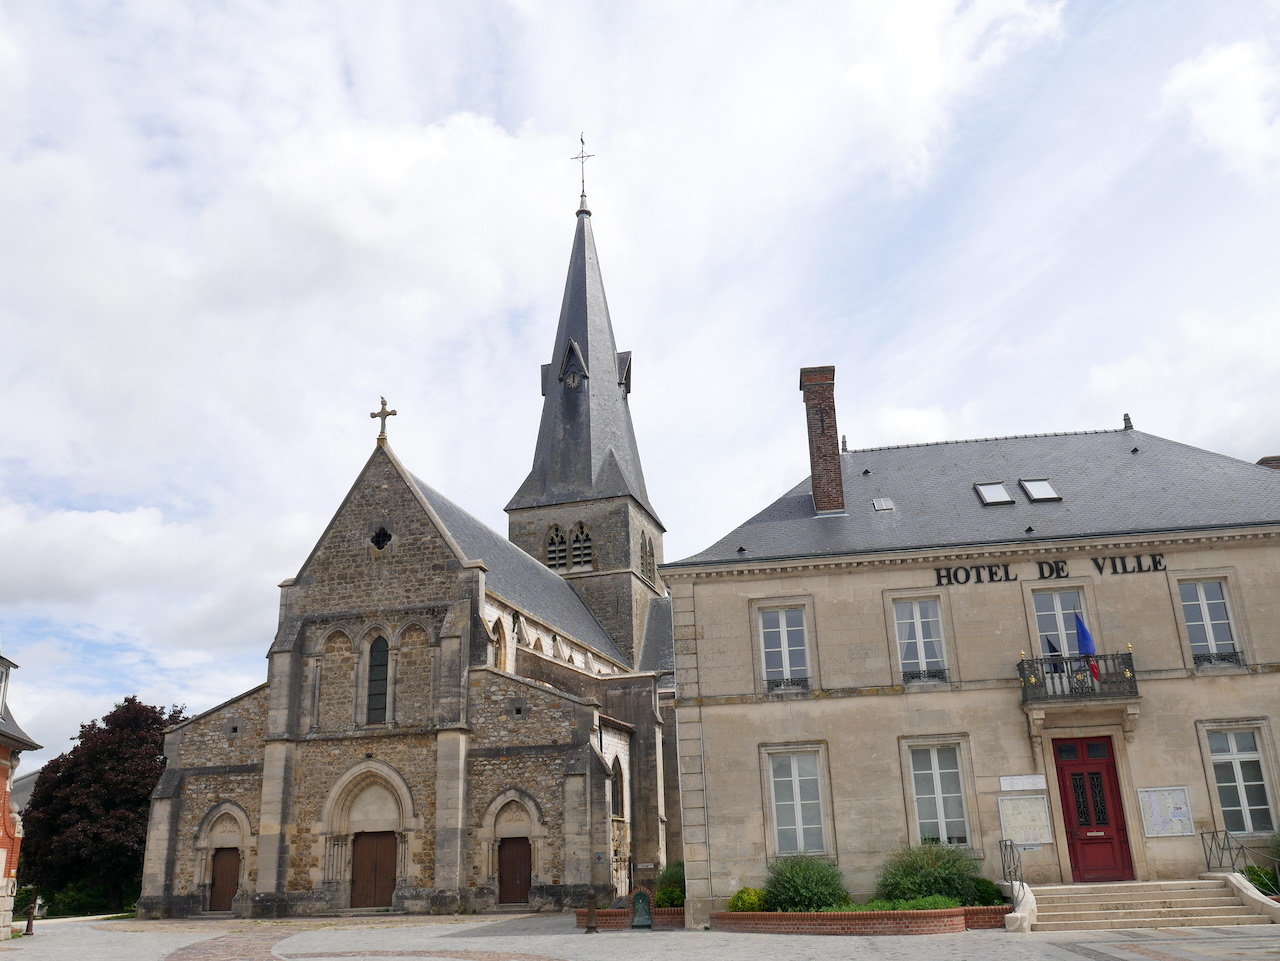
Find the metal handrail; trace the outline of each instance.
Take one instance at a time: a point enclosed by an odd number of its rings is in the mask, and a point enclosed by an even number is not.
[[[1204,832],[1200,835],[1205,856],[1207,870],[1212,871],[1228,870],[1243,875],[1260,893],[1270,896],[1280,896],[1280,856],[1245,844],[1228,831]]]
[[[1025,886],[1023,875],[1020,850],[1014,841],[1007,839],[1003,839],[999,842],[1002,870],[1002,878],[1010,886],[1013,910],[1016,912],[1023,895],[1023,890]]]

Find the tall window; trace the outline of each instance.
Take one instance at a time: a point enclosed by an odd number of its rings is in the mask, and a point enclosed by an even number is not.
[[[921,843],[968,844],[969,835],[961,777],[959,749],[954,745],[911,748],[910,753],[918,830]]]
[[[804,607],[783,608],[765,609],[759,611],[765,682],[767,689],[787,687],[809,687],[810,674],[806,638]]]
[[[641,575],[652,581],[656,581],[656,564],[654,547],[652,539],[645,534],[641,534]]]
[[[1253,730],[1210,731],[1207,735],[1218,794],[1226,830],[1235,833],[1268,833],[1276,829],[1264,776],[1257,732]]]
[[[779,855],[807,852],[820,853],[824,851],[824,839],[818,753],[814,751],[794,754],[769,754],[777,851]]]
[[[387,640],[379,636],[370,645],[368,659],[368,676],[366,724],[385,723],[387,711],[388,673],[389,657]]]
[[[900,662],[904,682],[915,680],[947,680],[945,657],[943,649],[939,601],[935,598],[893,601]]]
[[[1082,595],[1079,590],[1039,591],[1033,594],[1040,651],[1042,657],[1073,656],[1079,654],[1075,615],[1083,612]]]
[[[1195,664],[1216,663],[1242,663],[1232,631],[1223,580],[1180,582],[1179,590],[1182,609]]]
[[[570,569],[575,570],[585,568],[591,568],[593,564],[593,554],[591,536],[581,521],[573,528],[571,543],[571,556]]]
[[[553,569],[564,569],[568,567],[568,554],[567,541],[561,528],[557,525],[553,525],[548,534],[546,549],[546,560],[547,566]]]

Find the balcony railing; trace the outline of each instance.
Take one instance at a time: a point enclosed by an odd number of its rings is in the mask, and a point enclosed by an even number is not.
[[[1193,653],[1193,663],[1196,667],[1208,665],[1229,664],[1239,666],[1243,664],[1241,653],[1237,649],[1228,651],[1221,651]]]
[[[1023,658],[1018,664],[1023,703],[1045,701],[1131,697],[1137,696],[1138,690],[1131,652],[1101,655],[1034,658]]]
[[[770,693],[797,691],[810,691],[810,679],[806,677],[791,677],[789,678],[772,678],[766,679],[766,691]]]
[[[943,668],[934,668],[925,670],[905,671],[905,669],[902,673],[903,684],[907,684],[924,681],[943,682],[949,681],[949,675],[947,669]]]

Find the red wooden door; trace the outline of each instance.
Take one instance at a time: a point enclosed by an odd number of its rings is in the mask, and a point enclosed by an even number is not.
[[[528,837],[502,838],[499,843],[499,903],[526,903],[528,899],[531,883],[531,846]]]
[[[395,887],[397,842],[395,832],[362,832],[354,835],[352,845],[352,873],[351,908],[391,907]]]
[[[212,880],[209,898],[208,911],[231,911],[233,899],[238,887],[240,863],[240,851],[236,848],[219,848],[214,851],[212,863]]]
[[[1077,883],[1132,880],[1134,875],[1111,741],[1109,737],[1078,739],[1054,739],[1053,744],[1061,802],[1064,816],[1073,881]]]

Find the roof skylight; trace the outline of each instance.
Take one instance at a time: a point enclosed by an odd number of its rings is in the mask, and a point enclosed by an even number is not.
[[[892,511],[895,507],[893,500],[884,496],[883,498],[873,498],[872,504],[875,511]]]
[[[1061,496],[1057,493],[1048,480],[1044,479],[1020,479],[1020,484],[1031,501],[1041,501],[1062,500]]]
[[[1015,503],[1002,482],[992,482],[990,483],[978,483],[974,486],[984,506],[989,506]]]

